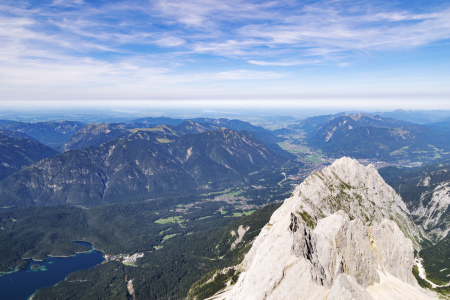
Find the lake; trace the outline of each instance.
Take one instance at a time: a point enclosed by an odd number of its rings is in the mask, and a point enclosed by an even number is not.
[[[19,271],[6,274],[0,277],[0,299],[17,300],[26,300],[39,289],[48,286],[53,286],[58,282],[65,279],[67,275],[73,272],[94,267],[104,261],[103,253],[94,250],[91,244],[86,242],[77,242],[75,243],[89,247],[93,250],[89,251],[90,252],[80,253],[70,257],[49,257],[43,261],[38,261],[30,260],[29,266],[25,269]],[[37,264],[41,266],[39,269],[32,269],[32,266]]]

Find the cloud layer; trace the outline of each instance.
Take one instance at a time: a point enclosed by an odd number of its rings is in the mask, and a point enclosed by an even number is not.
[[[244,96],[256,90],[278,90],[291,91],[292,98],[306,91],[311,95],[316,90],[328,89],[330,93],[343,91],[336,87],[340,81],[355,79],[358,85],[357,92],[368,86],[363,81],[371,80],[367,92],[380,89],[380,79],[387,78],[377,67],[382,60],[388,65],[397,57],[410,57],[409,66],[417,66],[415,73],[401,64],[387,75],[398,84],[382,85],[386,92],[404,92],[425,75],[419,72],[421,65],[435,63],[436,56],[445,58],[443,49],[448,49],[450,37],[450,5],[436,1],[427,6],[414,5],[415,1],[392,2],[388,5],[383,1],[293,1],[196,0],[108,1],[82,0],[4,0],[0,7],[0,100],[32,99],[39,90],[44,97],[62,97],[76,89],[79,98],[97,97],[103,90],[104,96],[122,94],[126,98],[124,90],[131,89],[137,97],[165,97],[170,94],[167,90],[176,87],[184,92],[175,97],[194,98],[203,91],[212,97],[230,89]],[[425,71],[435,78],[426,80],[439,94],[450,94],[450,90],[439,84],[449,78],[442,69],[448,65],[448,61]],[[425,94],[429,85],[420,84]]]

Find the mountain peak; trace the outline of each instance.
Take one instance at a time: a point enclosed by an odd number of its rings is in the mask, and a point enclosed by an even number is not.
[[[408,237],[413,235],[416,228],[408,216],[405,205],[392,188],[386,184],[373,166],[364,166],[354,159],[343,157],[319,172],[315,172],[296,188],[294,192],[273,215],[254,242],[241,265],[236,267],[242,272],[237,282],[228,292],[227,299],[370,299],[379,295],[388,295],[395,299],[426,299],[427,295],[419,288],[411,271],[414,263],[414,244]]]
[[[383,219],[393,219],[404,231],[405,235],[411,238],[415,236],[417,229],[409,217],[409,211],[399,195],[383,180],[373,165],[365,166],[354,159],[344,157],[337,160],[331,165],[322,170],[313,173],[295,189],[293,196],[285,201],[292,204],[294,211],[299,211],[318,219],[328,216],[340,210],[345,211],[351,219],[359,218],[367,225],[379,224]]]
[[[355,159],[348,157],[343,157],[334,161],[331,166],[321,171],[327,173],[331,172],[338,174],[344,178],[345,180],[358,182],[360,184],[370,184],[374,188],[376,183],[385,184],[384,180],[382,179],[374,165],[370,164],[368,166],[364,166]],[[404,202],[398,203],[403,209],[407,211],[406,205],[401,204]]]
[[[331,166],[335,169],[349,169],[347,168],[357,169],[362,167],[366,168],[355,159],[349,157],[345,157],[345,156],[334,161]]]

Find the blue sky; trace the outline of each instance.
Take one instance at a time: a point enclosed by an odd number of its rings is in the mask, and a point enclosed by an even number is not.
[[[163,0],[110,1],[102,0],[0,0],[0,106],[45,105],[189,106],[197,106],[332,107],[374,109],[418,108],[425,109],[450,109],[450,3],[446,1],[376,1],[327,1]]]

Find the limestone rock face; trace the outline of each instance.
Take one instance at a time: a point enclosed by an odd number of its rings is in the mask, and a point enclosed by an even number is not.
[[[405,238],[403,234],[397,225],[397,224],[389,220],[384,220],[382,223],[372,229],[371,236],[371,245],[375,253],[382,265],[384,270],[405,282],[411,284],[416,284],[416,280],[411,271],[413,263],[414,257],[413,251],[411,249],[411,240]],[[396,243],[394,248],[392,243]]]
[[[348,299],[363,300],[371,300],[373,299],[370,294],[359,285],[356,282],[350,275],[340,274],[337,278],[334,284],[331,289],[327,300],[344,300]]]
[[[295,189],[294,196],[284,201],[290,203],[295,211],[300,212],[302,216],[313,216],[318,219],[328,216],[340,210],[344,210],[352,220],[358,218],[366,225],[378,224],[385,219],[395,220],[407,237],[414,238],[418,232],[417,228],[409,217],[409,212],[405,204],[393,188],[386,184],[373,165],[364,166],[354,159],[343,157],[321,171],[312,173],[308,178]]]
[[[419,217],[423,222],[423,226],[426,230],[431,228],[430,233],[436,235],[437,239],[444,238],[450,231],[450,227],[447,216],[448,208],[450,204],[450,181],[446,181],[434,187],[431,191],[424,192],[420,198],[420,205],[412,214]]]
[[[428,295],[419,287],[412,273],[414,261],[413,252],[413,242],[404,235],[413,234],[416,229],[409,218],[407,209],[401,199],[381,178],[375,168],[362,166],[357,161],[344,157],[323,170],[312,175],[306,179],[273,215],[254,242],[252,247],[240,266],[241,274],[237,282],[228,294],[226,299],[377,299],[379,294],[388,295],[395,289],[386,278],[395,278],[397,286],[408,291],[406,299],[427,299]]]

